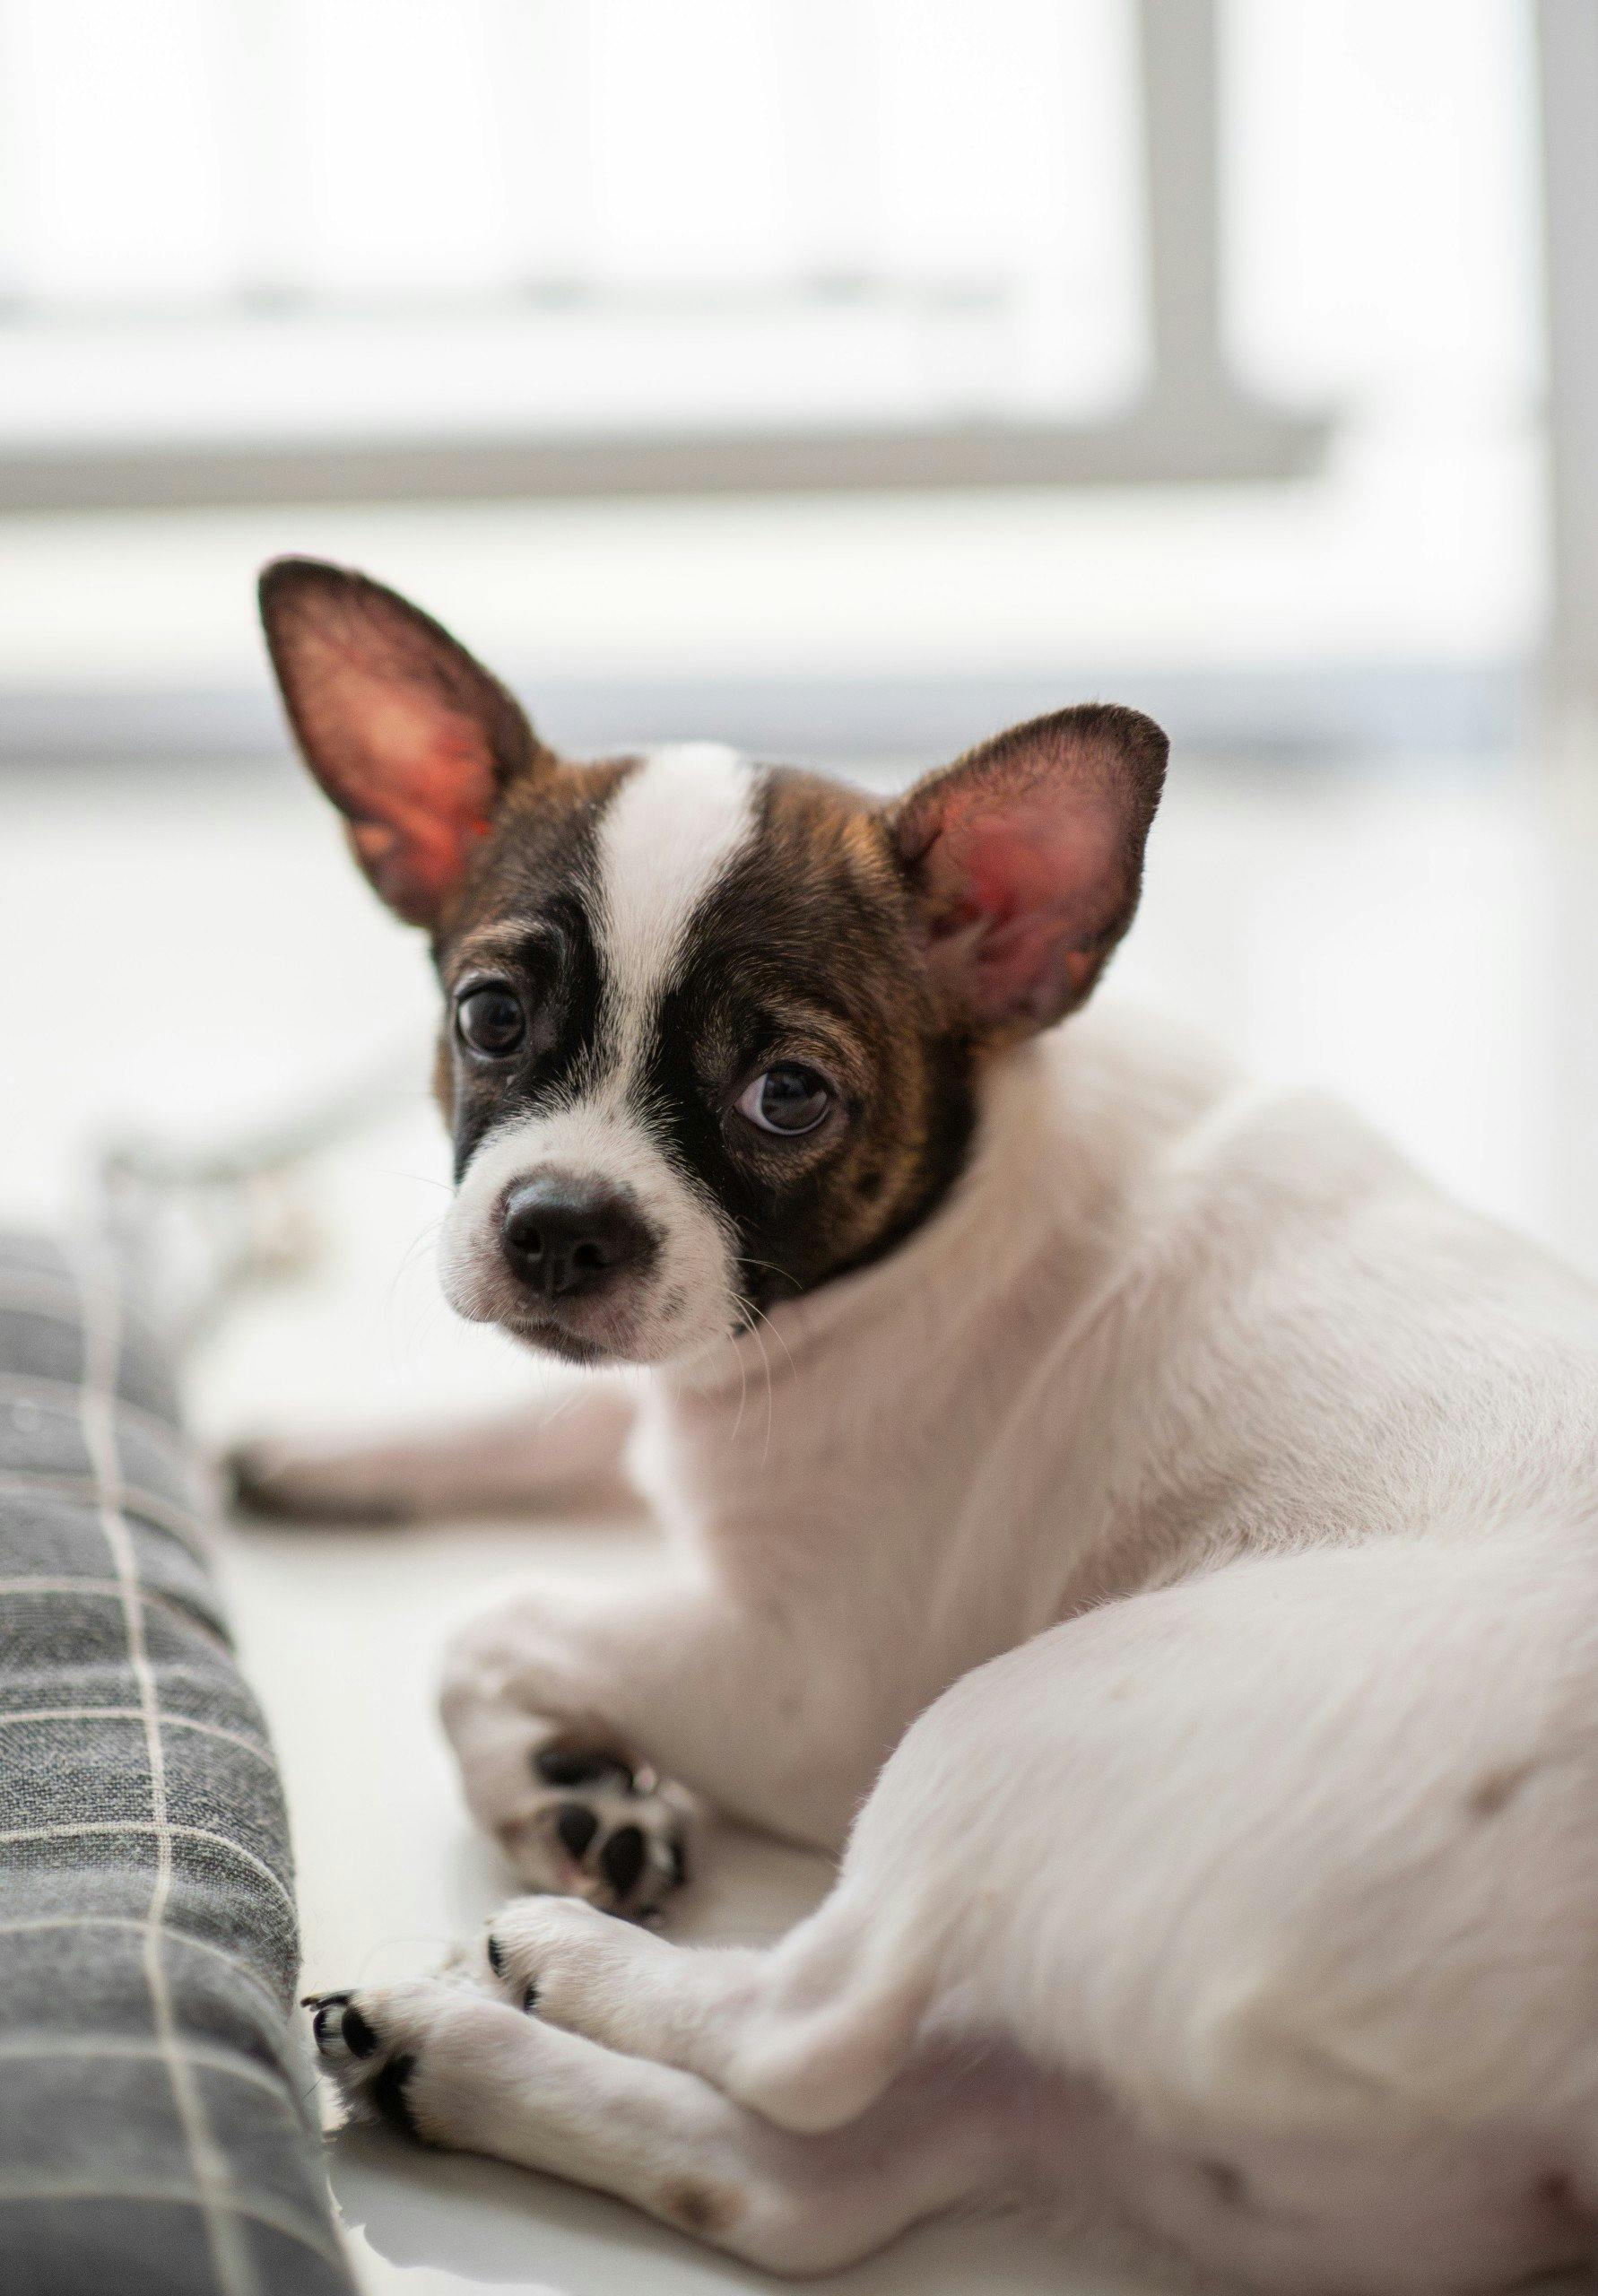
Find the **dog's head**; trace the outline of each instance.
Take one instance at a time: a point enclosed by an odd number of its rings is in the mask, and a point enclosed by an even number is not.
[[[1135,711],[1088,705],[1012,729],[888,803],[802,771],[753,767],[720,745],[691,744],[613,761],[571,765],[544,749],[512,697],[430,617],[364,577],[314,561],[282,560],[262,578],[263,620],[290,718],[310,770],[343,814],[357,860],[389,906],[430,934],[446,1003],[436,1090],[454,1135],[457,1189],[442,1242],[443,1285],[457,1310],[577,1361],[657,1362],[697,1351],[772,1306],[883,1253],[936,1206],[962,1166],[982,1065],[1006,1044],[1060,1019],[1085,998],[1133,915],[1167,752],[1163,735]]]

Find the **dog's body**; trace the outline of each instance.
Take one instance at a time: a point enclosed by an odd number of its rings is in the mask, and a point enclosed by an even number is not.
[[[588,1596],[551,1585],[462,1636],[449,1657],[444,1710],[473,1809],[534,1887],[576,1893],[518,1900],[468,1971],[323,2002],[317,2037],[352,2092],[390,2106],[426,2136],[596,2182],[774,2269],[825,2269],[936,2209],[1020,2190],[1101,2196],[1202,2261],[1271,2287],[1487,2291],[1592,2250],[1598,2187],[1598,1301],[1572,1274],[1439,1198],[1352,1120],[1313,1097],[1266,1098],[1139,1024],[1090,1017],[1056,1039],[1012,1031],[1081,999],[1135,898],[1135,869],[1061,952],[1017,909],[1014,842],[981,843],[974,879],[1008,873],[981,989],[989,1049],[951,1048],[940,1022],[891,1054],[911,1140],[896,1162],[860,1096],[788,1057],[748,1083],[730,1052],[714,1139],[667,1100],[673,1012],[695,1046],[736,1031],[693,1004],[697,945],[760,841],[821,818],[831,870],[857,868],[882,903],[875,829],[798,786],[751,812],[742,770],[708,752],[648,761],[616,777],[576,864],[589,925],[563,915],[560,978],[534,999],[513,983],[470,1021],[453,1102],[465,1150],[445,1281],[466,1313],[568,1318],[558,1344],[660,1361],[633,1449],[673,1548],[655,1582]],[[682,1788],[748,1820],[845,1853],[821,1909],[772,1952],[682,1951],[595,1909],[652,1906],[682,1871]],[[527,1500],[615,1459],[630,1414],[602,1383],[576,1419],[437,1450],[256,1462],[257,1494],[293,1507]],[[483,949],[506,944],[504,826],[435,939],[456,1001],[481,996]],[[1012,749],[912,796],[901,850],[921,865],[928,803],[957,860],[966,790],[1012,800]],[[833,1139],[805,1182],[706,1184],[715,1159],[769,1152],[737,1126]],[[601,1170],[604,1213],[560,1230],[526,1174]],[[814,1059],[847,1074],[872,1024],[851,1013],[806,1021]],[[1095,804],[1108,782],[1096,718],[1049,772]],[[283,669],[302,742],[359,826],[366,819],[307,725],[306,675]],[[1098,883],[1112,839],[1081,825],[1048,847],[1052,877],[1084,852]],[[799,1297],[759,1296],[760,1245],[790,1269]],[[517,933],[540,905],[517,826]],[[577,794],[546,775],[540,819],[576,819]],[[850,962],[898,979],[865,935]],[[811,1261],[855,1219],[841,1265]],[[718,1284],[746,1302],[727,1329]]]

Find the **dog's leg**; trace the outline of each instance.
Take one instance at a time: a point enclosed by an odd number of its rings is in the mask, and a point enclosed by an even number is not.
[[[833,1683],[811,1664],[777,1613],[757,1614],[687,1572],[623,1590],[551,1580],[457,1635],[447,1656],[440,1708],[474,1818],[500,1842],[516,1872],[533,1888],[580,1894],[611,1911],[647,1912],[682,1873],[683,1797],[659,1781],[668,1778],[723,1811],[815,1845],[835,1847],[871,1778],[873,1733],[861,1727],[849,1686]]]
[[[908,2083],[853,2126],[829,2136],[797,2136],[772,2126],[687,2073],[621,2054],[515,2011],[456,1979],[433,1979],[323,1997],[314,2005],[317,2049],[356,2112],[384,2117],[421,2143],[491,2155],[615,2194],[677,2228],[766,2270],[799,2274],[833,2270],[872,2252],[916,2220],[1002,2189],[1019,2152],[1022,2101],[980,2066]]]
[[[526,1898],[499,1909],[486,1932],[482,1975],[510,2005],[621,2050],[694,2072],[785,2128],[812,2133],[852,2122],[890,2087],[913,2049],[932,1989],[935,1924],[921,1936],[895,1938],[881,1908],[875,1920],[860,1894],[845,1884],[774,1949],[690,1948],[606,1919],[590,1906],[564,1899]]]
[[[488,1420],[363,1442],[345,1439],[262,1440],[239,1445],[224,1463],[237,1502],[254,1514],[307,1520],[380,1522],[430,1516],[531,1511],[551,1500],[620,1476],[624,1445],[635,1415],[634,1399],[621,1387],[595,1382],[554,1406],[532,1403]]]
[[[984,1665],[934,1702],[907,1732],[859,1815],[832,1896],[772,1950],[683,1949],[570,1905],[524,1900],[495,1916],[472,1974],[535,2019],[699,2077],[789,2134],[844,2133],[919,2074],[930,2045],[1007,2033],[1040,2066],[1097,2087],[1112,2125],[1100,2181],[1117,2206],[1212,2268],[1271,2287],[1489,2291],[1598,2250],[1597,2063],[1585,2013],[1594,1950],[1593,1569],[1587,1552],[1411,1544],[1267,1558],[1087,1615]],[[1081,2151],[1050,2126],[1041,2173],[1075,2179]]]

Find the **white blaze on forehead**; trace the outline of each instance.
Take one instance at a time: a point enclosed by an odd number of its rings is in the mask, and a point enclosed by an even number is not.
[[[652,753],[621,785],[603,816],[597,852],[600,954],[608,1021],[608,1048],[626,1075],[638,1057],[649,1017],[677,970],[691,920],[730,863],[754,833],[755,777],[745,761],[725,744],[698,743],[667,746]]]
[[[536,1114],[513,1116],[491,1131],[473,1151],[440,1238],[440,1263],[446,1293],[462,1315],[499,1321],[507,1317],[501,1224],[505,1196],[518,1179],[546,1168],[626,1188],[659,1240],[658,1257],[611,1339],[625,1360],[658,1362],[725,1335],[735,1324],[735,1238],[721,1206],[674,1160],[631,1099],[663,995],[679,973],[694,918],[734,858],[754,836],[758,776],[735,752],[723,745],[696,743],[655,752],[620,785],[601,820],[596,857],[595,935],[603,986],[597,1058],[570,1097]]]

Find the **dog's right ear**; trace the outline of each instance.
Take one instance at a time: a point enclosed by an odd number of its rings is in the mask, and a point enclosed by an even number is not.
[[[1136,710],[1089,703],[1017,726],[914,786],[890,813],[895,844],[921,918],[931,970],[956,1014],[991,1043],[1052,1024],[1084,1002],[1134,913],[1141,884],[1144,846],[1162,788],[1168,744],[1160,728]]]
[[[314,776],[343,815],[354,855],[380,896],[407,921],[436,930],[461,883],[472,850],[486,832],[508,782],[547,756],[513,697],[439,624],[404,598],[357,572],[316,560],[284,557],[267,565],[259,580],[260,608],[271,658],[295,738]]]

